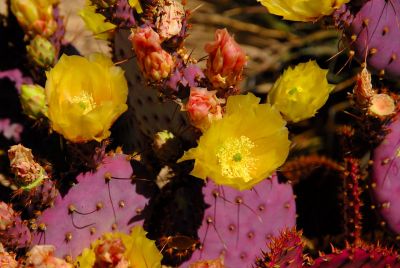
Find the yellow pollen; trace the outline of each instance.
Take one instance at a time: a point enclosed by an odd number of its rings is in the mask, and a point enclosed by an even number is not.
[[[80,94],[80,95],[72,97],[71,102],[79,104],[79,106],[83,109],[83,113],[85,114],[93,110],[96,106],[96,104],[91,93],[90,95],[89,93],[85,91]]]
[[[257,159],[251,156],[251,149],[255,147],[254,143],[246,136],[241,136],[237,138],[229,138],[221,145],[217,151],[216,155],[220,166],[222,171],[222,175],[231,178],[243,178],[246,182],[251,180],[250,172],[255,168],[255,163]]]

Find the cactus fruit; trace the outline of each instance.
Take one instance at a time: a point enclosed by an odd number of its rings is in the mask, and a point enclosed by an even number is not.
[[[290,228],[294,226],[296,217],[295,209],[295,203],[292,188],[289,184],[280,184],[276,175],[271,178],[260,183],[251,190],[240,191],[227,187],[219,187],[209,181],[204,189],[205,201],[211,206],[206,209],[202,225],[199,231],[200,242],[202,242],[201,249],[194,253],[191,259],[193,261],[201,259],[214,259],[223,254],[226,267],[251,267],[266,242],[285,228]]]
[[[295,227],[291,229],[286,229],[281,232],[279,236],[273,238],[267,247],[269,252],[263,254],[263,258],[258,258],[256,262],[257,268],[270,268],[274,267],[285,268],[295,268],[302,267],[304,260],[303,254],[303,250],[304,244],[302,240],[302,233],[297,231],[296,231]]]
[[[395,232],[399,234],[400,232],[400,194],[399,196],[400,189],[399,170],[400,160],[399,156],[400,148],[399,144],[400,130],[400,124],[399,115],[397,115],[392,123],[388,127],[390,132],[379,146],[374,150],[373,179],[372,189],[380,211],[383,217],[387,222],[388,226]]]
[[[147,199],[135,192],[135,186],[131,184],[132,180],[133,172],[127,155],[121,154],[111,154],[103,159],[102,163],[94,173],[90,173],[80,174],[77,178],[77,185],[73,186],[63,198],[59,196],[54,202],[54,206],[46,210],[36,221],[35,225],[37,230],[34,240],[35,244],[50,244],[56,246],[55,256],[60,257],[65,257],[70,256],[74,259],[85,247],[89,247],[90,243],[100,237],[103,233],[115,230],[123,232],[129,233],[131,227],[137,224],[141,224],[142,220],[140,215],[146,204]]]
[[[400,34],[400,27],[399,23],[400,15],[400,2],[396,0],[370,0],[364,2],[357,12],[353,12],[358,8],[353,8],[350,2],[347,7],[342,7],[337,14],[338,23],[344,25],[344,32],[347,38],[351,50],[355,53],[355,57],[361,62],[366,61],[367,66],[372,68],[381,75],[385,75],[388,77],[395,78],[400,76],[400,40],[398,37]]]

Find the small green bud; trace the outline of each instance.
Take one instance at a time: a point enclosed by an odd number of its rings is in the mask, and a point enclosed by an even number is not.
[[[54,64],[56,54],[56,50],[52,43],[45,38],[44,38],[40,36],[36,36],[33,40],[31,40],[30,44],[26,46],[29,59],[37,65],[44,68],[51,66]]]
[[[45,89],[38,85],[22,85],[21,90],[20,99],[23,110],[25,114],[34,119],[38,119],[39,118],[47,115],[47,108],[45,95],[44,90]]]

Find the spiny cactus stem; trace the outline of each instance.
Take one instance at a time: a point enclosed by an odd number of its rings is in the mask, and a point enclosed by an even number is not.
[[[359,160],[351,157],[346,157],[344,160],[345,169],[344,176],[344,182],[343,180],[344,187],[345,225],[346,232],[349,241],[355,245],[359,245],[361,241],[362,218],[361,211],[362,203],[360,199],[360,195],[362,190],[359,184],[360,177],[360,173]]]
[[[335,161],[324,156],[314,155],[310,155],[304,156],[297,157],[291,160],[286,162],[284,166],[282,167],[280,172],[284,175],[284,177],[292,183],[298,183],[301,179],[306,178],[317,168],[324,168],[331,171],[343,172],[343,167]]]

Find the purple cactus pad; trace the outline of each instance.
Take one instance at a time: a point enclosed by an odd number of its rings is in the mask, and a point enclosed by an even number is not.
[[[278,235],[283,229],[295,226],[296,218],[296,207],[292,187],[288,184],[280,184],[275,174],[271,179],[265,180],[257,185],[251,190],[239,191],[229,187],[219,187],[209,181],[203,191],[205,196],[205,200],[210,206],[205,212],[203,223],[199,231],[199,236],[202,243],[202,249],[194,253],[191,259],[191,262],[201,259],[208,260],[218,258],[221,254],[224,255],[225,263],[226,267],[251,267],[254,262],[271,238]]]
[[[356,58],[361,62],[367,61],[367,65],[372,68],[381,75],[385,75],[392,78],[400,78],[400,23],[400,1],[396,0],[371,0],[366,2],[354,16],[353,20],[349,23],[345,30],[346,34],[349,38],[350,47],[355,51]]]
[[[397,115],[389,126],[390,132],[379,146],[374,150],[373,181],[372,187],[375,198],[379,205],[381,214],[391,229],[397,233],[400,233],[400,175],[399,171],[400,165],[400,124],[399,115]]]
[[[102,163],[95,173],[80,174],[77,178],[78,183],[70,189],[68,193],[64,198],[58,197],[55,201],[53,207],[45,211],[37,221],[38,231],[35,236],[34,242],[37,244],[50,244],[56,247],[56,257],[63,257],[70,256],[74,258],[81,253],[84,248],[89,247],[90,243],[98,238],[106,232],[118,231],[128,233],[133,226],[138,224],[142,224],[142,219],[139,217],[147,202],[146,198],[136,193],[135,186],[131,184],[132,170],[128,157],[123,154],[115,154],[104,158]]]

